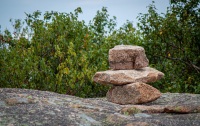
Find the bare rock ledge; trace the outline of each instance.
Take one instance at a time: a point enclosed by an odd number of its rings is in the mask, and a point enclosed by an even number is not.
[[[148,126],[200,126],[200,94],[168,93],[162,94],[160,98],[152,102],[139,105],[122,105],[116,104],[109,102],[104,98],[81,98],[68,95],[53,93],[53,92],[33,90],[22,89],[18,89],[0,88],[0,126],[82,126]],[[181,114],[186,113],[188,114]]]

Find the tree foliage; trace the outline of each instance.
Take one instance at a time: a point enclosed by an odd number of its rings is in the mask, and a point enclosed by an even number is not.
[[[166,76],[164,80],[154,86],[156,86],[164,91],[179,92],[190,92],[199,93],[200,91],[199,79],[200,73],[200,30],[199,32],[200,26],[200,11],[199,6],[200,0],[179,0],[177,1],[171,1],[171,7],[167,8],[167,13],[161,15],[156,12],[156,8],[153,4],[149,6],[148,14],[142,14],[138,17],[140,22],[138,25],[141,31],[142,31],[142,35],[144,39],[143,45],[145,48],[151,63],[155,67],[164,72]]]
[[[14,27],[14,34],[13,34],[6,30],[2,36],[3,38],[1,42],[1,67],[0,65],[1,72],[0,87],[26,88],[51,91],[84,97],[104,96],[109,87],[103,86],[96,84],[92,81],[92,78],[97,71],[105,70],[109,69],[108,60],[108,50],[122,41],[123,40],[118,40],[118,36],[122,34],[121,32],[115,30],[116,22],[115,23],[116,18],[110,18],[105,7],[103,7],[101,11],[97,11],[96,15],[90,23],[86,26],[84,21],[78,21],[78,15],[82,12],[81,8],[77,8],[73,13],[46,12],[42,17],[41,11],[36,11],[32,14],[26,14],[26,18],[25,21],[17,20],[11,21]],[[128,41],[123,44],[129,44],[132,42]],[[9,44],[8,49],[3,45]],[[130,37],[131,38],[137,38],[134,36]],[[126,37],[123,32],[124,39]]]
[[[157,14],[154,4],[149,5],[149,9],[147,14],[140,14],[139,19],[138,29],[134,28],[132,22],[128,21],[118,29],[116,27],[116,17],[110,18],[106,8],[104,7],[96,13],[95,17],[86,25],[84,21],[78,20],[78,17],[82,12],[81,8],[77,8],[74,12],[66,13],[62,13],[51,11],[43,14],[39,11],[29,14],[26,13],[26,20],[11,20],[14,30],[14,34],[7,30],[0,34],[0,87],[37,89],[40,90],[45,90],[84,97],[95,97],[104,96],[109,88],[108,86],[104,86],[94,83],[92,80],[93,75],[98,71],[109,70],[108,57],[108,51],[116,45],[121,44],[138,45],[143,46],[150,61],[150,65],[165,73],[165,78],[161,81],[152,84],[163,92],[185,92],[200,93],[199,77],[200,75],[200,31],[200,20],[199,0],[180,0],[178,1],[172,1],[170,6],[167,10],[166,14]]]

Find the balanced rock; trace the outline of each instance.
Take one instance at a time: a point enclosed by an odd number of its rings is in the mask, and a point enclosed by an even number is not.
[[[121,86],[114,86],[107,92],[106,96],[108,101],[119,104],[124,104],[122,105],[129,104],[139,104],[153,101],[160,97],[161,95],[160,91],[153,87],[147,84],[139,82],[135,83],[134,83]]]
[[[146,67],[148,66],[149,62],[145,54],[145,52],[144,48],[139,46],[123,45],[118,45],[113,48],[109,50],[109,64],[111,69],[116,70],[133,69],[137,69],[141,68]]]
[[[106,71],[98,72],[94,75],[93,80],[98,83],[103,84],[121,85],[133,83],[138,82],[148,83],[155,82],[163,77],[164,75],[163,73],[153,68],[147,67],[144,68],[135,70],[108,70]]]

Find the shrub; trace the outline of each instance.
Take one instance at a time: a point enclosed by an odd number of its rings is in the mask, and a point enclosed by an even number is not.
[[[200,69],[200,34],[199,30],[200,26],[200,11],[199,6],[200,0],[180,0],[178,1],[172,1],[171,6],[167,9],[167,13],[160,15],[156,12],[156,8],[153,4],[149,6],[148,14],[142,14],[138,17],[140,22],[138,25],[144,39],[143,45],[146,50],[149,59],[152,66],[157,68],[165,73],[165,79],[153,85],[165,92],[169,91],[172,92],[187,92],[200,93],[200,87],[199,83]]]
[[[13,22],[15,31],[14,36],[8,31],[6,30],[4,34],[4,38],[9,38],[4,41],[1,41],[2,47],[5,43],[9,44],[8,49],[4,48],[1,48],[1,75],[0,85],[2,87],[25,88],[51,91],[84,97],[94,97],[105,96],[106,93],[109,87],[96,84],[91,80],[95,72],[109,69],[108,64],[108,50],[114,46],[120,43],[125,39],[127,40],[123,44],[129,44],[133,41],[136,41],[137,37],[131,36],[135,31],[130,23],[125,24],[119,31],[114,29],[116,25],[115,18],[110,19],[107,10],[104,6],[101,11],[97,11],[97,15],[90,21],[89,25],[85,25],[85,21],[78,21],[78,15],[82,12],[81,8],[77,8],[73,13],[46,12],[41,18],[41,12],[37,11],[32,14],[26,14],[27,17],[24,22],[20,20],[16,20]],[[130,28],[129,38],[124,30]]]

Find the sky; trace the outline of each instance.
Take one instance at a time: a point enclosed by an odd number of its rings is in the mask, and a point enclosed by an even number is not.
[[[147,13],[148,9],[147,6],[152,3],[152,0],[1,0],[0,7],[0,18],[1,32],[5,29],[12,30],[12,26],[10,22],[8,21],[12,18],[13,19],[20,19],[24,20],[26,16],[24,12],[33,14],[32,13],[37,10],[40,10],[43,14],[47,11],[52,11],[65,12],[70,13],[68,12],[73,12],[77,7],[81,7],[83,12],[79,17],[80,20],[84,20],[87,24],[96,14],[97,10],[101,10],[103,6],[104,7],[107,7],[108,13],[111,17],[116,16],[117,18],[117,27],[119,27],[123,25],[127,20],[132,21],[135,27],[138,21],[136,17],[137,17],[139,13]],[[154,0],[157,10],[157,12],[162,13],[160,12],[165,13],[167,8],[168,6],[169,8],[169,0]]]

